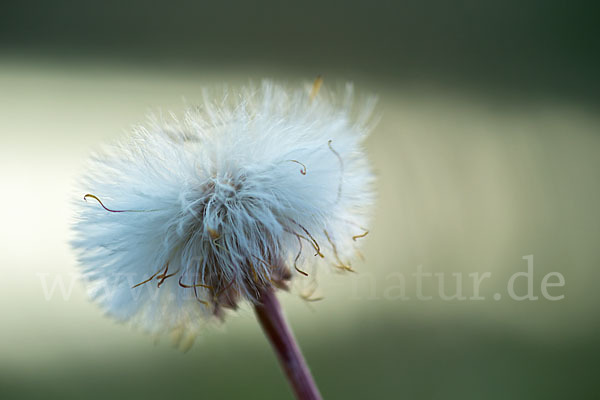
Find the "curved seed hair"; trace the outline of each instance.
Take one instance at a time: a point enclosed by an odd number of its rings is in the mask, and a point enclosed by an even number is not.
[[[369,234],[369,231],[363,228],[360,229],[362,229],[366,232],[363,233],[358,235],[352,236],[353,241],[355,241],[360,238],[363,238]]]
[[[100,199],[96,196],[92,194],[85,194],[83,198],[86,202],[88,198],[92,198],[96,200],[106,211],[113,213],[138,212],[152,212],[159,211],[158,209],[148,210],[115,210],[107,208]]]
[[[301,162],[297,160],[293,160],[288,160],[287,161],[296,163],[302,166],[302,169],[301,167],[300,172],[302,175],[306,175],[307,171],[307,169],[306,165]]]
[[[352,272],[356,271],[350,267],[340,260],[339,255],[338,256],[337,248],[331,239],[327,231],[325,230],[324,229],[324,233],[328,241],[332,247],[334,255],[338,263],[339,264],[335,266],[341,270]]]
[[[307,273],[299,268],[298,269],[297,262],[301,255],[303,246],[302,247],[302,243],[300,235],[296,235],[298,240],[298,242],[300,247],[298,252],[294,260],[294,267],[296,271],[305,276],[308,276],[308,273]]]

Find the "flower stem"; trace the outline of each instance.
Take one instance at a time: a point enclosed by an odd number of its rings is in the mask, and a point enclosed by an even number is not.
[[[293,390],[298,400],[321,400],[321,396],[308,367],[292,333],[288,326],[279,303],[274,292],[270,289],[266,289],[261,292],[260,300],[260,304],[255,305],[255,313],[267,337],[276,353],[280,363]]]

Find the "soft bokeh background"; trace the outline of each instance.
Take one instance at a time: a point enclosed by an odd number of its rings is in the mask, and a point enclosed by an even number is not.
[[[583,3],[550,1],[501,1],[259,2],[239,0],[203,3],[129,1],[75,2],[60,0],[51,2],[3,2],[0,21],[0,398],[137,398],[280,399],[292,397],[275,359],[248,307],[221,327],[210,328],[186,354],[172,348],[168,337],[157,340],[104,317],[100,309],[88,301],[69,247],[70,202],[80,193],[72,186],[88,154],[102,143],[120,136],[149,112],[176,110],[199,99],[202,87],[223,83],[238,85],[265,77],[301,84],[322,73],[328,86],[354,80],[358,92],[378,94],[381,123],[366,144],[378,176],[379,202],[357,275],[321,274],[319,291],[326,299],[308,305],[294,293],[281,295],[288,315],[325,398],[474,399],[594,398],[600,352],[599,280],[600,276],[600,134],[597,13]],[[512,301],[506,294],[508,277],[527,268],[522,256],[534,254],[534,291],[539,297],[542,277],[553,270],[564,274],[566,287],[551,289],[551,294],[565,294],[564,300]],[[447,291],[452,293],[452,273],[463,273],[465,296],[473,295],[469,272],[492,273],[482,285],[483,301],[444,301],[437,295],[437,280],[430,279],[423,290],[435,298],[418,302],[413,274],[420,265],[426,272],[445,273]],[[72,293],[64,299],[58,287],[48,301],[43,286],[61,278]],[[407,300],[399,299],[398,273],[405,275]]]

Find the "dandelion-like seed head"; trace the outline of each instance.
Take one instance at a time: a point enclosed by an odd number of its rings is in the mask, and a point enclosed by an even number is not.
[[[87,202],[77,201],[76,238],[73,242],[92,294],[107,311],[121,320],[132,321],[151,331],[185,328],[194,331],[206,318],[223,317],[225,308],[235,309],[241,301],[257,302],[261,291],[267,288],[286,289],[292,278],[304,279],[321,265],[329,264],[341,270],[351,270],[350,261],[356,252],[356,245],[365,234],[373,198],[372,175],[361,144],[366,137],[373,101],[355,104],[350,86],[340,95],[303,88],[294,90],[264,81],[259,87],[249,87],[237,92],[225,91],[213,101],[206,95],[202,106],[187,111],[184,117],[154,118],[146,125],[135,128],[133,134],[95,155],[81,183]]]

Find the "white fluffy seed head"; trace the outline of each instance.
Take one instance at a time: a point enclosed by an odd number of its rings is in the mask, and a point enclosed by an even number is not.
[[[201,106],[187,111],[181,121],[173,116],[167,121],[154,119],[147,125],[136,128],[132,135],[94,156],[80,187],[88,201],[77,201],[76,238],[73,242],[92,294],[110,314],[122,320],[133,321],[152,332],[180,328],[195,331],[203,319],[222,316],[223,308],[236,308],[239,301],[256,302],[259,291],[269,287],[285,288],[292,277],[307,279],[304,275],[318,265],[328,264],[348,270],[360,236],[364,234],[373,200],[372,175],[361,144],[367,133],[373,102],[368,100],[359,105],[354,104],[351,86],[340,96],[322,91],[314,99],[308,88],[291,89],[264,81],[261,86],[223,93],[216,101],[205,100]]]

